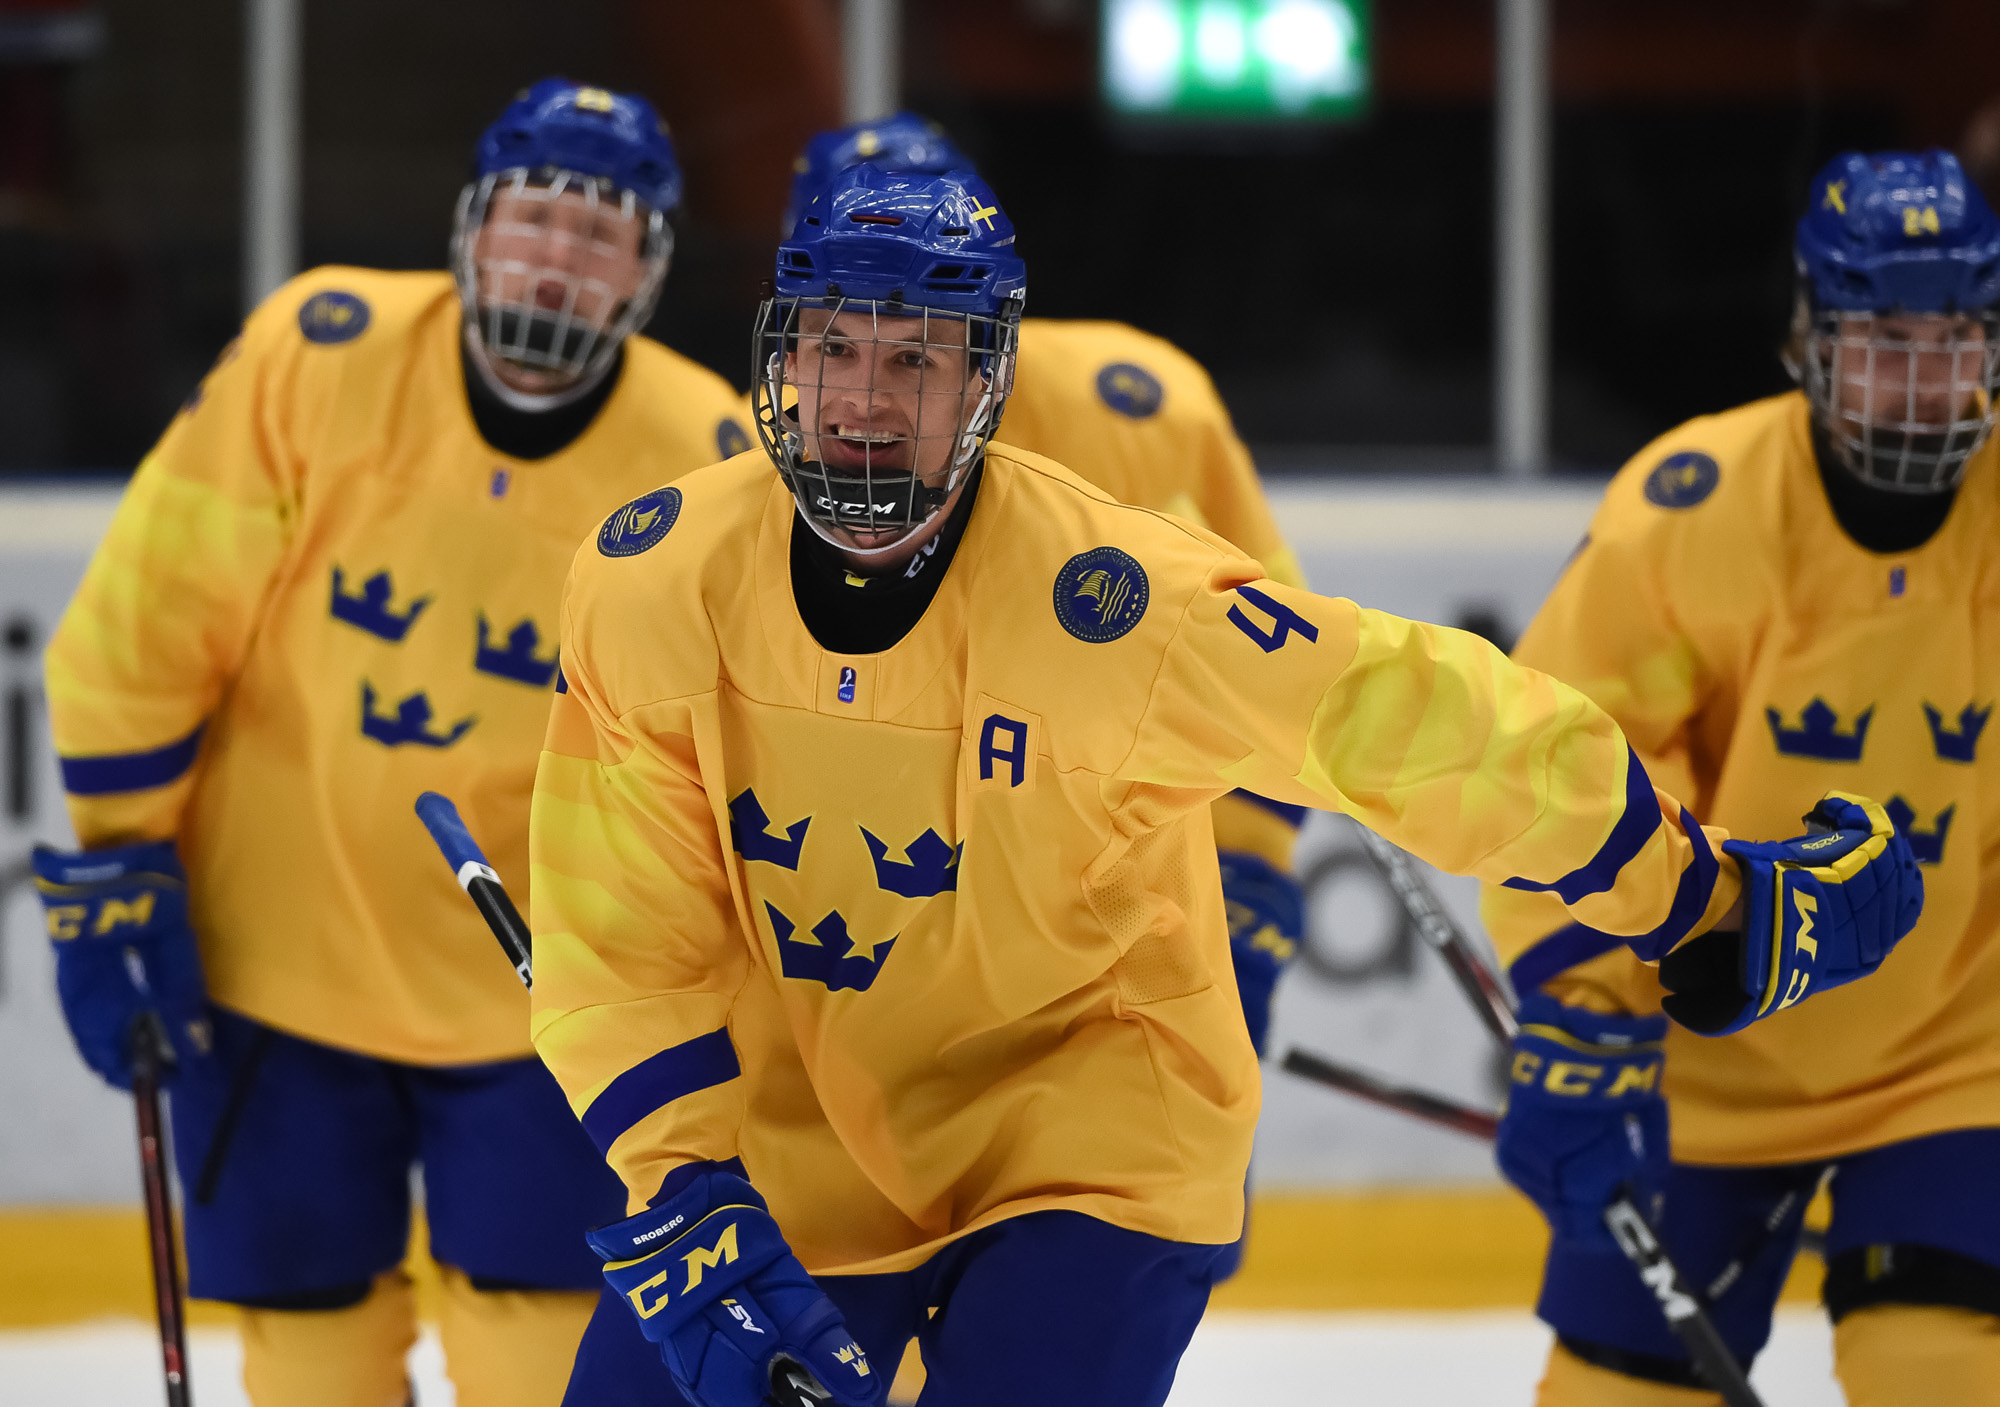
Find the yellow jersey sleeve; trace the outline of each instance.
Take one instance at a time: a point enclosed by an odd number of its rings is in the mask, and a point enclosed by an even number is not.
[[[1277,801],[1339,809],[1441,869],[1551,899],[1577,922],[1621,940],[1648,961],[1709,926],[1733,903],[1738,885],[1733,864],[1717,864],[1722,832],[1705,832],[1671,795],[1657,789],[1615,722],[1582,693],[1541,672],[1517,666],[1477,636],[1403,619],[1263,580],[1246,579],[1242,563],[1225,560],[1190,600],[1163,665],[1125,775],[1136,783],[1192,789],[1211,776]]]
[[[304,452],[325,404],[298,375],[297,339],[286,328],[299,304],[298,288],[288,284],[256,311],[139,467],[50,644],[45,667],[52,725],[74,828],[83,847],[171,837],[180,826],[205,725],[245,656],[296,521]]]
[[[1703,583],[1684,579],[1675,548],[1686,526],[1686,510],[1666,512],[1646,501],[1644,472],[1669,459],[1686,435],[1685,429],[1646,446],[1613,483],[1587,535],[1515,649],[1515,661],[1565,680],[1617,720],[1646,770],[1662,787],[1706,809],[1710,804],[1692,760],[1692,722],[1704,705],[1711,673],[1674,605],[1697,595]],[[1565,912],[1552,896],[1488,884],[1482,892],[1482,918],[1499,955],[1523,989],[1544,987],[1565,1000],[1599,1009],[1656,1010],[1660,987],[1614,940]]]
[[[590,621],[579,632],[567,597],[563,614],[565,686],[554,699],[530,820],[530,888],[537,963],[531,1030],[536,1049],[569,1096],[574,1113],[640,1205],[673,1167],[737,1156],[745,1086],[729,1029],[733,1009],[752,973],[696,751],[696,729],[714,724],[712,696],[644,703],[629,717],[616,717],[594,668]]]

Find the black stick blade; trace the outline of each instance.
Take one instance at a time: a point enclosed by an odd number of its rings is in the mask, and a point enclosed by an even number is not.
[[[1287,1052],[1280,1063],[1287,1072],[1396,1111],[1410,1115],[1466,1135],[1490,1141],[1497,1135],[1499,1120],[1496,1114],[1464,1105],[1438,1095],[1393,1084],[1367,1072],[1333,1062],[1296,1048]]]

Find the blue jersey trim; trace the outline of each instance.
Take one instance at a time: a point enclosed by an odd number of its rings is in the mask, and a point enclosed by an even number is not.
[[[1505,887],[1534,892],[1553,891],[1568,906],[1585,897],[1612,889],[1621,870],[1636,856],[1662,824],[1661,813],[1649,777],[1636,755],[1628,748],[1628,776],[1623,814],[1606,841],[1588,863],[1548,884],[1517,877],[1504,880]]]
[[[1284,803],[1241,788],[1230,791],[1229,796],[1260,808],[1275,816],[1295,829],[1302,828],[1308,813],[1308,807]]]
[[[639,1121],[678,1098],[736,1079],[742,1070],[726,1029],[718,1029],[657,1053],[614,1078],[581,1115],[582,1128],[601,1152],[607,1154],[612,1143]]]
[[[1555,975],[1625,945],[1644,961],[1655,961],[1678,944],[1707,910],[1718,875],[1718,863],[1704,832],[1691,814],[1683,807],[1680,819],[1695,852],[1692,862],[1683,870],[1667,920],[1648,933],[1629,937],[1610,934],[1575,922],[1547,936],[1524,952],[1509,966],[1509,977],[1518,992],[1534,991]]]
[[[1552,977],[1622,946],[1625,940],[1578,923],[1572,923],[1542,939],[1523,953],[1509,968],[1509,977],[1517,992],[1524,994],[1537,990]]]
[[[185,738],[156,749],[142,752],[59,758],[64,788],[70,795],[89,796],[146,790],[166,786],[183,776],[193,765],[205,726],[205,722]]]

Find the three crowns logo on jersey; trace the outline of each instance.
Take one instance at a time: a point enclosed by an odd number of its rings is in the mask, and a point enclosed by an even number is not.
[[[850,931],[848,918],[838,908],[830,909],[802,933],[799,922],[770,900],[763,898],[783,976],[824,985],[830,991],[869,991],[901,935],[870,942],[859,941]],[[893,859],[891,844],[864,827],[856,828],[869,856],[878,890],[907,899],[930,899],[956,891],[964,842],[955,846],[929,826],[905,847],[903,860]],[[767,864],[792,874],[801,871],[804,847],[814,819],[809,815],[778,829],[752,788],[746,788],[729,802],[732,849],[748,864]]]

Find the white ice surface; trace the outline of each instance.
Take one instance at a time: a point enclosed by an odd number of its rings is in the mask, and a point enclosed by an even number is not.
[[[1546,1350],[1548,1333],[1526,1313],[1380,1314],[1262,1314],[1217,1312],[1204,1323],[1183,1362],[1171,1407],[1528,1407]],[[10,1407],[148,1407],[163,1402],[157,1344],[144,1325],[121,1321],[68,1328],[0,1333],[0,1399]],[[1753,1376],[1769,1407],[1839,1407],[1842,1398],[1831,1376],[1830,1334],[1817,1311],[1785,1310]],[[201,1329],[193,1334],[191,1380],[199,1407],[248,1407],[240,1382],[241,1348],[229,1330]],[[434,1335],[427,1333],[411,1356],[419,1407],[451,1407],[454,1401]]]

